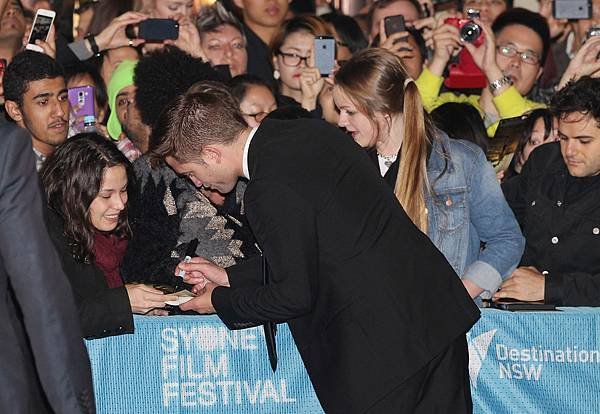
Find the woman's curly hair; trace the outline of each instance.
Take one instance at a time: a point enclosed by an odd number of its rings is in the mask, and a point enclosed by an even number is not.
[[[131,180],[131,165],[125,156],[118,150],[114,144],[96,133],[83,133],[76,135],[57,147],[53,154],[45,161],[40,173],[41,179],[43,183],[49,207],[60,215],[64,221],[64,232],[71,244],[73,257],[80,262],[89,263],[94,262],[93,246],[95,229],[90,219],[89,210],[91,203],[99,193],[105,171],[110,167],[119,166],[125,167],[129,183]],[[130,229],[127,217],[127,207],[119,216],[118,224],[113,233],[120,237],[130,237]]]

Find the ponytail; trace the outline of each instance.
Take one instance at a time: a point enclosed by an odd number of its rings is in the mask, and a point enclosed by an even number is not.
[[[427,173],[427,160],[429,141],[427,123],[417,86],[412,79],[407,79],[404,90],[403,112],[404,118],[404,137],[400,153],[400,162],[394,193],[407,214],[416,226],[423,232],[427,234],[428,228],[428,215],[425,202],[425,190],[428,186]]]

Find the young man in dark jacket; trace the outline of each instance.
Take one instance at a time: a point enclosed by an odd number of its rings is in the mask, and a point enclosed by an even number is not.
[[[559,122],[559,142],[541,146],[533,152],[519,176],[506,182],[503,187],[509,203],[522,227],[527,242],[520,266],[504,283],[495,298],[513,298],[530,301],[543,300],[548,303],[565,306],[600,306],[600,209],[600,79],[585,77],[559,91],[552,100],[551,107]]]

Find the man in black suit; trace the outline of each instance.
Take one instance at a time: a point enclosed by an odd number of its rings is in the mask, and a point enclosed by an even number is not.
[[[36,173],[31,141],[28,132],[13,125],[0,127],[0,297],[0,391],[0,413],[94,413],[95,409],[90,364],[83,342],[76,309],[69,284],[61,269],[61,265],[46,230],[42,215],[43,211],[38,178]]]
[[[223,193],[231,191],[239,176],[250,179],[244,198],[247,218],[270,267],[270,283],[262,286],[259,260],[244,262],[225,270],[200,258],[179,267],[189,273],[185,280],[204,288],[199,296],[180,307],[204,313],[216,312],[230,329],[239,329],[271,321],[288,323],[320,402],[327,413],[393,413],[471,412],[471,402],[468,374],[468,355],[464,334],[478,318],[479,312],[450,266],[425,235],[414,226],[390,190],[373,169],[367,155],[345,134],[321,120],[266,121],[256,129],[248,128],[228,90],[217,85],[205,84],[204,90],[178,97],[162,115],[157,124],[164,141],[153,150],[156,157],[163,158],[180,174],[189,177],[196,185],[215,189]]]

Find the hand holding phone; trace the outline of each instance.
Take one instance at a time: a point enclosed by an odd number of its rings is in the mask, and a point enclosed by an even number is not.
[[[54,21],[56,14],[54,11],[43,9],[39,9],[36,13],[26,47],[27,50],[32,50],[37,52],[44,53],[44,50],[39,46],[35,44],[36,40],[40,40],[46,42]]]
[[[95,105],[95,100],[94,98],[95,94],[94,87],[90,86],[83,86],[68,89],[68,97],[75,122],[73,126],[76,131],[83,132],[86,123],[95,122],[96,120]]]

